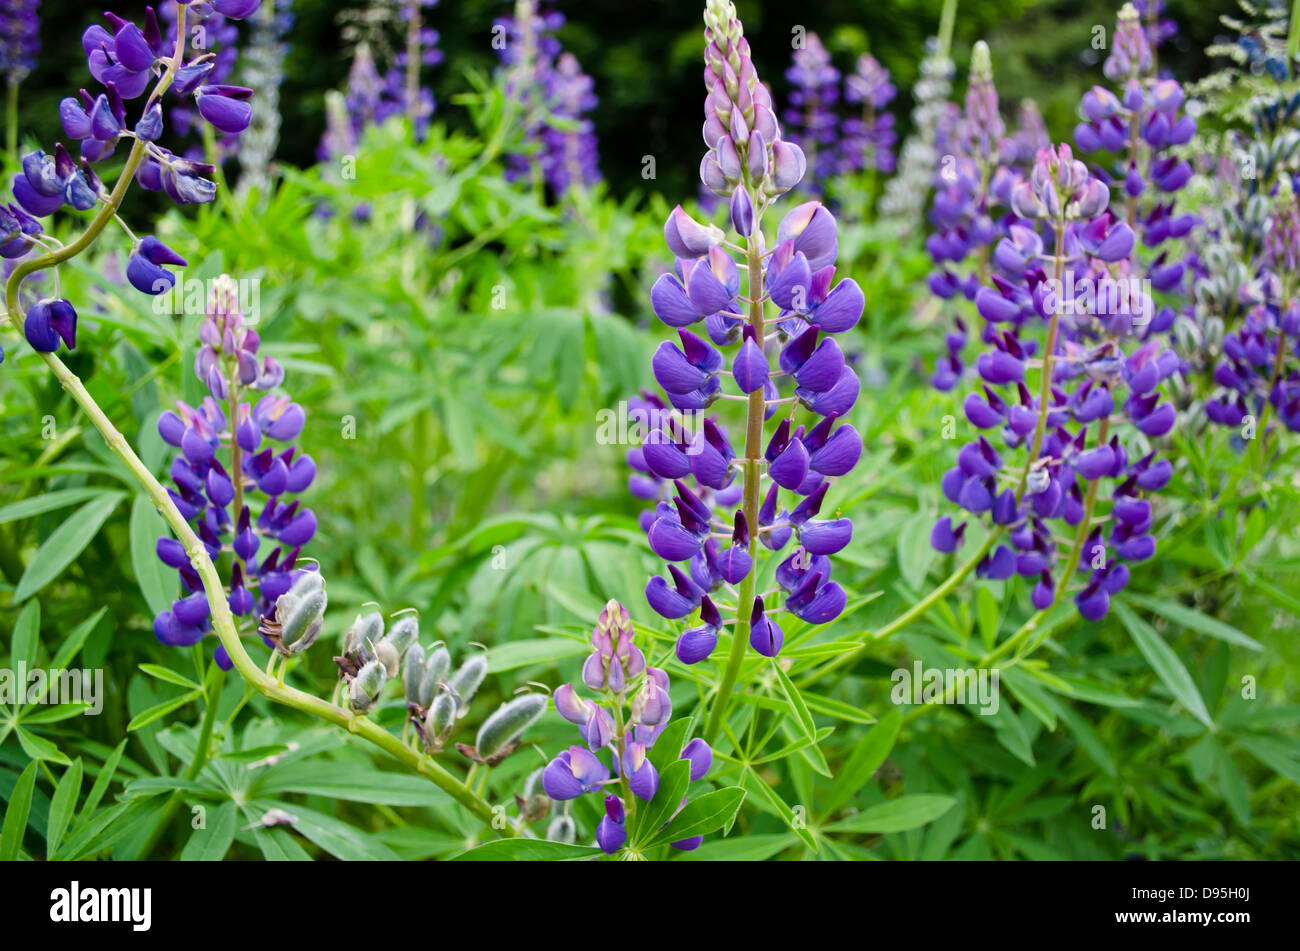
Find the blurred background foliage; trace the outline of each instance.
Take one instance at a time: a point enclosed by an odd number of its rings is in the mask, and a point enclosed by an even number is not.
[[[335,679],[332,649],[364,602],[421,609],[423,640],[488,644],[494,672],[474,707],[485,713],[527,680],[557,684],[576,675],[582,640],[606,598],[622,599],[639,622],[653,621],[641,591],[656,564],[635,524],[639,504],[625,492],[624,447],[598,442],[599,414],[651,383],[648,355],[665,335],[648,310],[648,286],[670,263],[661,228],[671,204],[695,198],[700,105],[698,5],[678,2],[569,4],[562,40],[594,75],[602,102],[595,116],[607,185],[556,206],[538,189],[504,182],[498,159],[512,137],[499,91],[481,80],[493,64],[487,30],[506,4],[446,0],[430,13],[448,60],[432,74],[440,109],[430,137],[418,145],[400,120],[366,132],[353,179],[313,163],[325,94],[347,74],[334,23],[338,3],[298,0],[284,91],[280,174],[269,193],[223,194],[214,207],[168,212],[153,230],[191,260],[185,276],[260,278],[264,346],[287,366],[286,388],[309,412],[300,444],[321,472],[307,497],[322,525],[310,547],[331,587],[325,635],[292,673],[295,681],[327,697]],[[859,526],[836,571],[856,608],[819,633],[789,673],[797,681],[817,664],[816,644],[857,637],[868,644],[859,660],[809,688],[824,756],[805,750],[749,768],[751,797],[731,837],[708,843],[690,858],[1300,858],[1300,639],[1300,496],[1292,474],[1270,496],[1218,494],[1241,457],[1221,431],[1181,433],[1176,478],[1161,499],[1160,558],[1135,574],[1121,609],[1100,624],[1082,623],[1072,609],[1053,616],[1027,676],[1008,675],[997,717],[953,706],[901,717],[888,700],[896,667],[967,665],[1033,613],[1021,581],[971,583],[893,639],[867,637],[952,570],[927,544],[940,503],[939,480],[966,436],[960,391],[939,394],[926,381],[946,327],[923,282],[930,265],[917,238],[903,243],[848,214],[839,269],[864,285],[868,310],[850,342],[865,384],[851,420],[864,436],[864,459],[829,500]],[[127,733],[131,718],[186,689],[145,675],[140,664],[160,664],[202,680],[202,657],[161,647],[150,629],[159,583],[151,546],[162,528],[128,474],[38,361],[10,336],[0,387],[0,654],[106,669],[103,717],[14,710],[0,725],[0,796],[8,801],[27,762],[41,762],[27,846],[48,835],[54,783],[81,762],[126,810],[101,828],[91,802],[57,855],[187,855],[206,849],[181,821],[166,826],[162,793],[175,789],[231,818],[223,851],[234,857],[423,857],[453,854],[479,833],[466,813],[361,745],[245,694],[236,678],[227,681],[218,714],[222,753],[191,788],[176,781],[192,754],[197,713],[191,702]],[[162,315],[116,280],[122,252],[107,241],[62,276],[83,317],[78,348],[66,361],[156,473],[171,461],[154,422],[175,399],[200,399],[192,366],[198,318]],[[969,42],[989,38],[1004,106],[1032,94],[1058,133],[1072,126],[1075,101],[1100,72],[1087,44],[1093,24],[1113,24],[1112,3],[967,2],[960,7],[954,40],[960,89]],[[840,61],[868,45],[900,83],[899,122],[924,39],[935,29],[936,3],[831,1],[806,10]],[[70,0],[47,0],[46,55],[23,91],[23,135],[52,142],[57,100],[85,66],[74,37],[88,13]],[[853,832],[852,817],[900,791],[951,796],[955,805],[926,828],[884,835]],[[788,4],[751,2],[742,7],[761,72],[780,92],[788,51]],[[550,713],[522,751],[492,774],[491,796],[505,802],[547,753],[573,742],[572,728]],[[1182,32],[1167,65],[1183,76],[1200,74],[1219,5],[1172,1]],[[297,814],[301,836],[251,826],[268,807]],[[63,558],[33,597],[16,597],[32,567]],[[756,725],[772,719],[771,682],[750,691]],[[689,712],[697,687],[675,671],[674,704]],[[150,203],[127,201],[126,219],[143,226]],[[245,768],[268,750],[282,758],[262,774]],[[645,153],[658,155],[657,181],[639,178]],[[379,721],[400,730],[401,705],[389,703]],[[808,806],[804,828],[790,826],[788,804]],[[958,419],[956,441],[940,436],[946,416]],[[1242,698],[1243,678],[1252,678],[1258,700]],[[1294,445],[1281,467],[1295,473]]]
[[[700,9],[683,0],[583,0],[556,4],[568,20],[557,36],[594,79],[600,102],[592,117],[602,146],[602,171],[617,196],[647,188],[641,177],[643,155],[658,157],[658,190],[667,195],[695,194],[701,118]],[[1091,45],[1094,25],[1112,30],[1116,5],[1110,0],[965,0],[960,6],[951,49],[960,77],[964,77],[972,43],[981,37],[990,43],[1000,95],[1007,105],[1029,96],[1039,102],[1054,137],[1065,135],[1074,127],[1076,106],[1083,91],[1097,81],[1101,56]],[[783,102],[794,26],[819,34],[841,70],[849,70],[859,53],[869,51],[890,71],[901,95],[895,106],[901,134],[907,134],[909,98],[924,41],[938,31],[939,0],[906,0],[874,4],[853,0],[829,0],[806,8],[783,0],[755,0],[742,11],[758,70]],[[296,0],[281,105],[286,130],[277,156],[297,168],[312,163],[325,121],[324,91],[338,87],[351,62],[339,25],[339,12],[365,4],[348,0]],[[491,71],[497,58],[490,41],[493,21],[511,12],[510,0],[444,0],[424,13],[425,22],[441,32],[444,63],[426,73],[444,121],[452,128],[469,129],[465,114],[449,106],[463,87],[465,69]],[[49,23],[45,54],[24,88],[24,126],[44,142],[58,137],[57,106],[68,80],[84,72],[84,59],[73,39],[93,14],[77,0],[42,0],[42,14]],[[1162,59],[1178,76],[1199,76],[1207,66],[1203,51],[1221,30],[1217,17],[1233,4],[1169,0],[1165,11],[1179,23],[1179,35],[1161,51]],[[124,0],[113,7],[124,17],[144,10],[142,0]],[[54,41],[58,28],[69,41]]]

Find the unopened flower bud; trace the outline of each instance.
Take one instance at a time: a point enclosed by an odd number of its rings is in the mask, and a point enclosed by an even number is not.
[[[448,684],[453,694],[457,699],[457,715],[462,716],[467,712],[474,695],[487,674],[487,661],[483,655],[477,655],[464,663],[449,679]]]
[[[357,713],[366,713],[374,706],[388,678],[384,665],[375,659],[364,665],[350,683],[349,692],[349,699],[352,710]]]
[[[489,763],[498,755],[511,749],[522,732],[538,720],[548,707],[546,695],[529,692],[502,705],[484,721],[477,735],[476,746],[479,756]]]

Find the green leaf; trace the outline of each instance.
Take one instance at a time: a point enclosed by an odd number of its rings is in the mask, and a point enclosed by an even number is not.
[[[867,784],[876,770],[882,765],[895,744],[902,720],[902,711],[896,706],[870,729],[863,740],[857,743],[848,761],[843,767],[830,792],[823,814],[829,815],[849,801],[855,792]]]
[[[34,760],[24,769],[17,782],[6,806],[3,825],[0,829],[0,861],[10,861],[17,858],[26,828],[32,800],[36,774],[37,764]]]
[[[139,669],[151,677],[194,690],[202,690],[201,685],[194,681],[168,668],[152,663],[138,664]]]
[[[816,839],[806,827],[806,817],[797,817],[794,811],[766,781],[752,768],[746,767],[743,772],[742,784],[746,791],[755,795],[755,805],[760,801],[766,805],[769,811],[782,820],[804,843],[812,852],[817,852],[819,847]]]
[[[508,642],[491,647],[487,652],[488,669],[495,674],[523,667],[544,664],[550,665],[564,659],[586,653],[590,650],[589,646],[578,641],[565,638],[551,637]]]
[[[64,765],[70,764],[70,759],[58,749],[54,743],[40,736],[18,727],[15,732],[21,746],[28,756],[35,760],[46,760]]]
[[[897,549],[901,575],[906,584],[915,591],[922,588],[930,566],[936,554],[930,543],[930,533],[933,526],[933,519],[927,514],[918,514],[904,523],[898,538]]]
[[[660,772],[659,785],[651,802],[638,801],[636,811],[630,823],[628,842],[630,847],[644,849],[657,835],[661,826],[665,824],[679,806],[690,782],[690,760],[676,759]]]
[[[95,781],[83,807],[82,814],[83,819],[96,809],[111,781],[121,760],[128,741],[124,738],[107,758]]]
[[[176,584],[174,571],[160,561],[156,554],[157,539],[166,535],[166,526],[149,497],[143,493],[136,496],[132,505],[129,527],[130,549],[133,568],[139,586],[151,614],[156,615],[168,609],[174,599]]]
[[[297,805],[276,804],[280,808],[298,817],[295,827],[299,833],[335,857],[344,860],[395,861],[399,858],[393,851],[367,834],[337,819]]]
[[[775,658],[771,658],[771,666],[795,716],[805,736],[815,743],[816,739],[816,725],[806,703],[797,688]]]
[[[75,811],[83,777],[83,769],[82,760],[78,757],[65,771],[57,786],[50,805],[46,837],[46,854],[48,859],[54,856]]]
[[[673,842],[711,833],[727,825],[734,817],[745,797],[745,790],[734,786],[708,793],[688,803],[676,817],[651,841],[650,846]]]
[[[124,496],[120,491],[103,494],[80,508],[64,522],[44,541],[33,555],[12,597],[15,603],[23,601],[40,590],[57,576],[76,558],[95,536],[104,522],[112,513]]]
[[[101,488],[75,488],[51,491],[38,496],[0,507],[0,524],[28,518],[74,504],[103,494],[105,490]]]
[[[953,797],[924,794],[920,795],[905,795],[869,808],[857,815],[826,826],[827,831],[836,832],[867,833],[879,834],[900,832],[921,827],[945,814],[957,802]]]
[[[162,702],[141,712],[128,723],[126,731],[131,732],[139,729],[155,721],[197,698],[202,696],[202,691],[197,689]]]
[[[35,665],[39,641],[40,613],[40,605],[36,600],[26,604],[16,620],[11,643],[11,664],[16,667],[21,663],[25,664],[29,669]]]
[[[534,839],[514,838],[497,840],[485,843],[455,856],[453,861],[556,861],[582,859],[600,855],[602,851],[597,847]]]
[[[1000,607],[996,598],[986,585],[979,585],[976,590],[976,600],[977,620],[981,641],[986,651],[991,651],[995,645],[1000,624]]]
[[[1123,600],[1135,603],[1157,615],[1162,616],[1175,623],[1230,643],[1257,651],[1263,651],[1263,645],[1232,626],[1176,602],[1155,598],[1135,593],[1127,593]]]
[[[1121,601],[1114,605],[1120,620],[1133,638],[1144,657],[1163,683],[1188,711],[1208,727],[1213,728],[1214,724],[1191,676],[1175,652],[1153,628],[1134,613],[1128,605]]]
[[[214,810],[207,818],[207,827],[194,830],[181,855],[182,861],[219,861],[225,856],[234,840],[237,820],[236,805],[232,802],[226,802]]]
[[[738,835],[727,838],[707,840],[696,850],[678,855],[677,861],[761,861],[771,858],[797,842],[796,837],[786,832],[754,835]]]
[[[108,607],[102,607],[90,617],[77,626],[62,642],[51,664],[51,668],[55,670],[64,670],[84,644],[87,638],[107,612]]]

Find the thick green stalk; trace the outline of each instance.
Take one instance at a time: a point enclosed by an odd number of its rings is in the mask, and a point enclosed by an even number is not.
[[[743,662],[749,638],[749,623],[755,600],[759,528],[760,480],[763,455],[763,428],[765,412],[765,396],[763,387],[748,395],[744,472],[744,490],[742,507],[750,534],[749,549],[752,568],[739,585],[736,622],[732,629],[732,644],[723,676],[709,712],[703,734],[706,743],[714,743],[727,714],[727,708]],[[761,224],[756,210],[753,235],[747,241],[747,263],[750,322],[760,347],[765,336],[761,275],[762,266]],[[755,199],[755,209],[760,207]]]

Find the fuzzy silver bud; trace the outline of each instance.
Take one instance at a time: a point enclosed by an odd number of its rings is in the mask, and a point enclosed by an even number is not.
[[[476,739],[476,748],[480,757],[488,761],[502,752],[507,752],[523,732],[540,718],[547,708],[547,696],[539,693],[529,693],[518,697],[502,705],[482,723]]]
[[[477,690],[485,678],[487,671],[487,661],[483,655],[477,655],[464,663],[449,679],[448,685],[458,702],[457,715],[464,717]]]
[[[350,683],[349,690],[349,699],[352,710],[357,713],[366,713],[374,706],[388,679],[385,667],[378,660],[372,660],[364,665]]]

